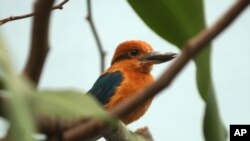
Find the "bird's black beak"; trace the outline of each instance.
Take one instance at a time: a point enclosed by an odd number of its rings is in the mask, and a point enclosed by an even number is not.
[[[151,64],[158,64],[166,62],[172,60],[174,57],[175,59],[177,55],[176,53],[166,52],[158,52],[155,51],[148,53],[144,55],[140,58],[140,60],[142,63]]]

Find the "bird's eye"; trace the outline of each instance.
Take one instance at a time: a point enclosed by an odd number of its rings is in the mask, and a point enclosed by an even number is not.
[[[139,50],[138,49],[134,49],[129,52],[129,53],[131,56],[135,56],[139,55]]]

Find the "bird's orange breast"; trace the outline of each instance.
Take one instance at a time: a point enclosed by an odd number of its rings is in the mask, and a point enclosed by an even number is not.
[[[124,79],[120,86],[118,86],[115,93],[111,98],[109,102],[105,105],[105,108],[109,110],[110,109],[115,106],[119,103],[129,98],[134,96],[139,91],[143,89],[147,86],[153,82],[153,77],[148,73],[137,72],[124,68],[121,71],[121,68],[119,68],[113,67],[106,71],[112,72],[118,70],[122,72],[123,74]],[[128,124],[138,119],[146,112],[149,107],[151,103],[152,99],[150,100],[149,100],[136,109],[130,114],[123,118],[122,121],[126,124]]]

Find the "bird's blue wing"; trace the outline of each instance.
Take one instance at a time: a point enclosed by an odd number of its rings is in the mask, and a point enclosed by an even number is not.
[[[92,88],[87,92],[91,94],[95,97],[96,97],[99,102],[104,105],[107,104],[110,99],[114,94],[117,87],[120,85],[124,78],[123,77],[122,73],[119,71],[115,71],[117,72],[106,73],[100,76],[94,84]]]

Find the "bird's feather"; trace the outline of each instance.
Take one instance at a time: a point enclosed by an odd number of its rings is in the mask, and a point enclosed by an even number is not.
[[[108,103],[110,99],[114,94],[116,90],[116,88],[120,85],[124,78],[123,77],[122,73],[119,71],[114,71],[116,72],[106,73],[102,74],[97,80],[94,84],[92,88],[87,92],[91,94],[95,97],[96,97],[99,102],[104,105]]]

